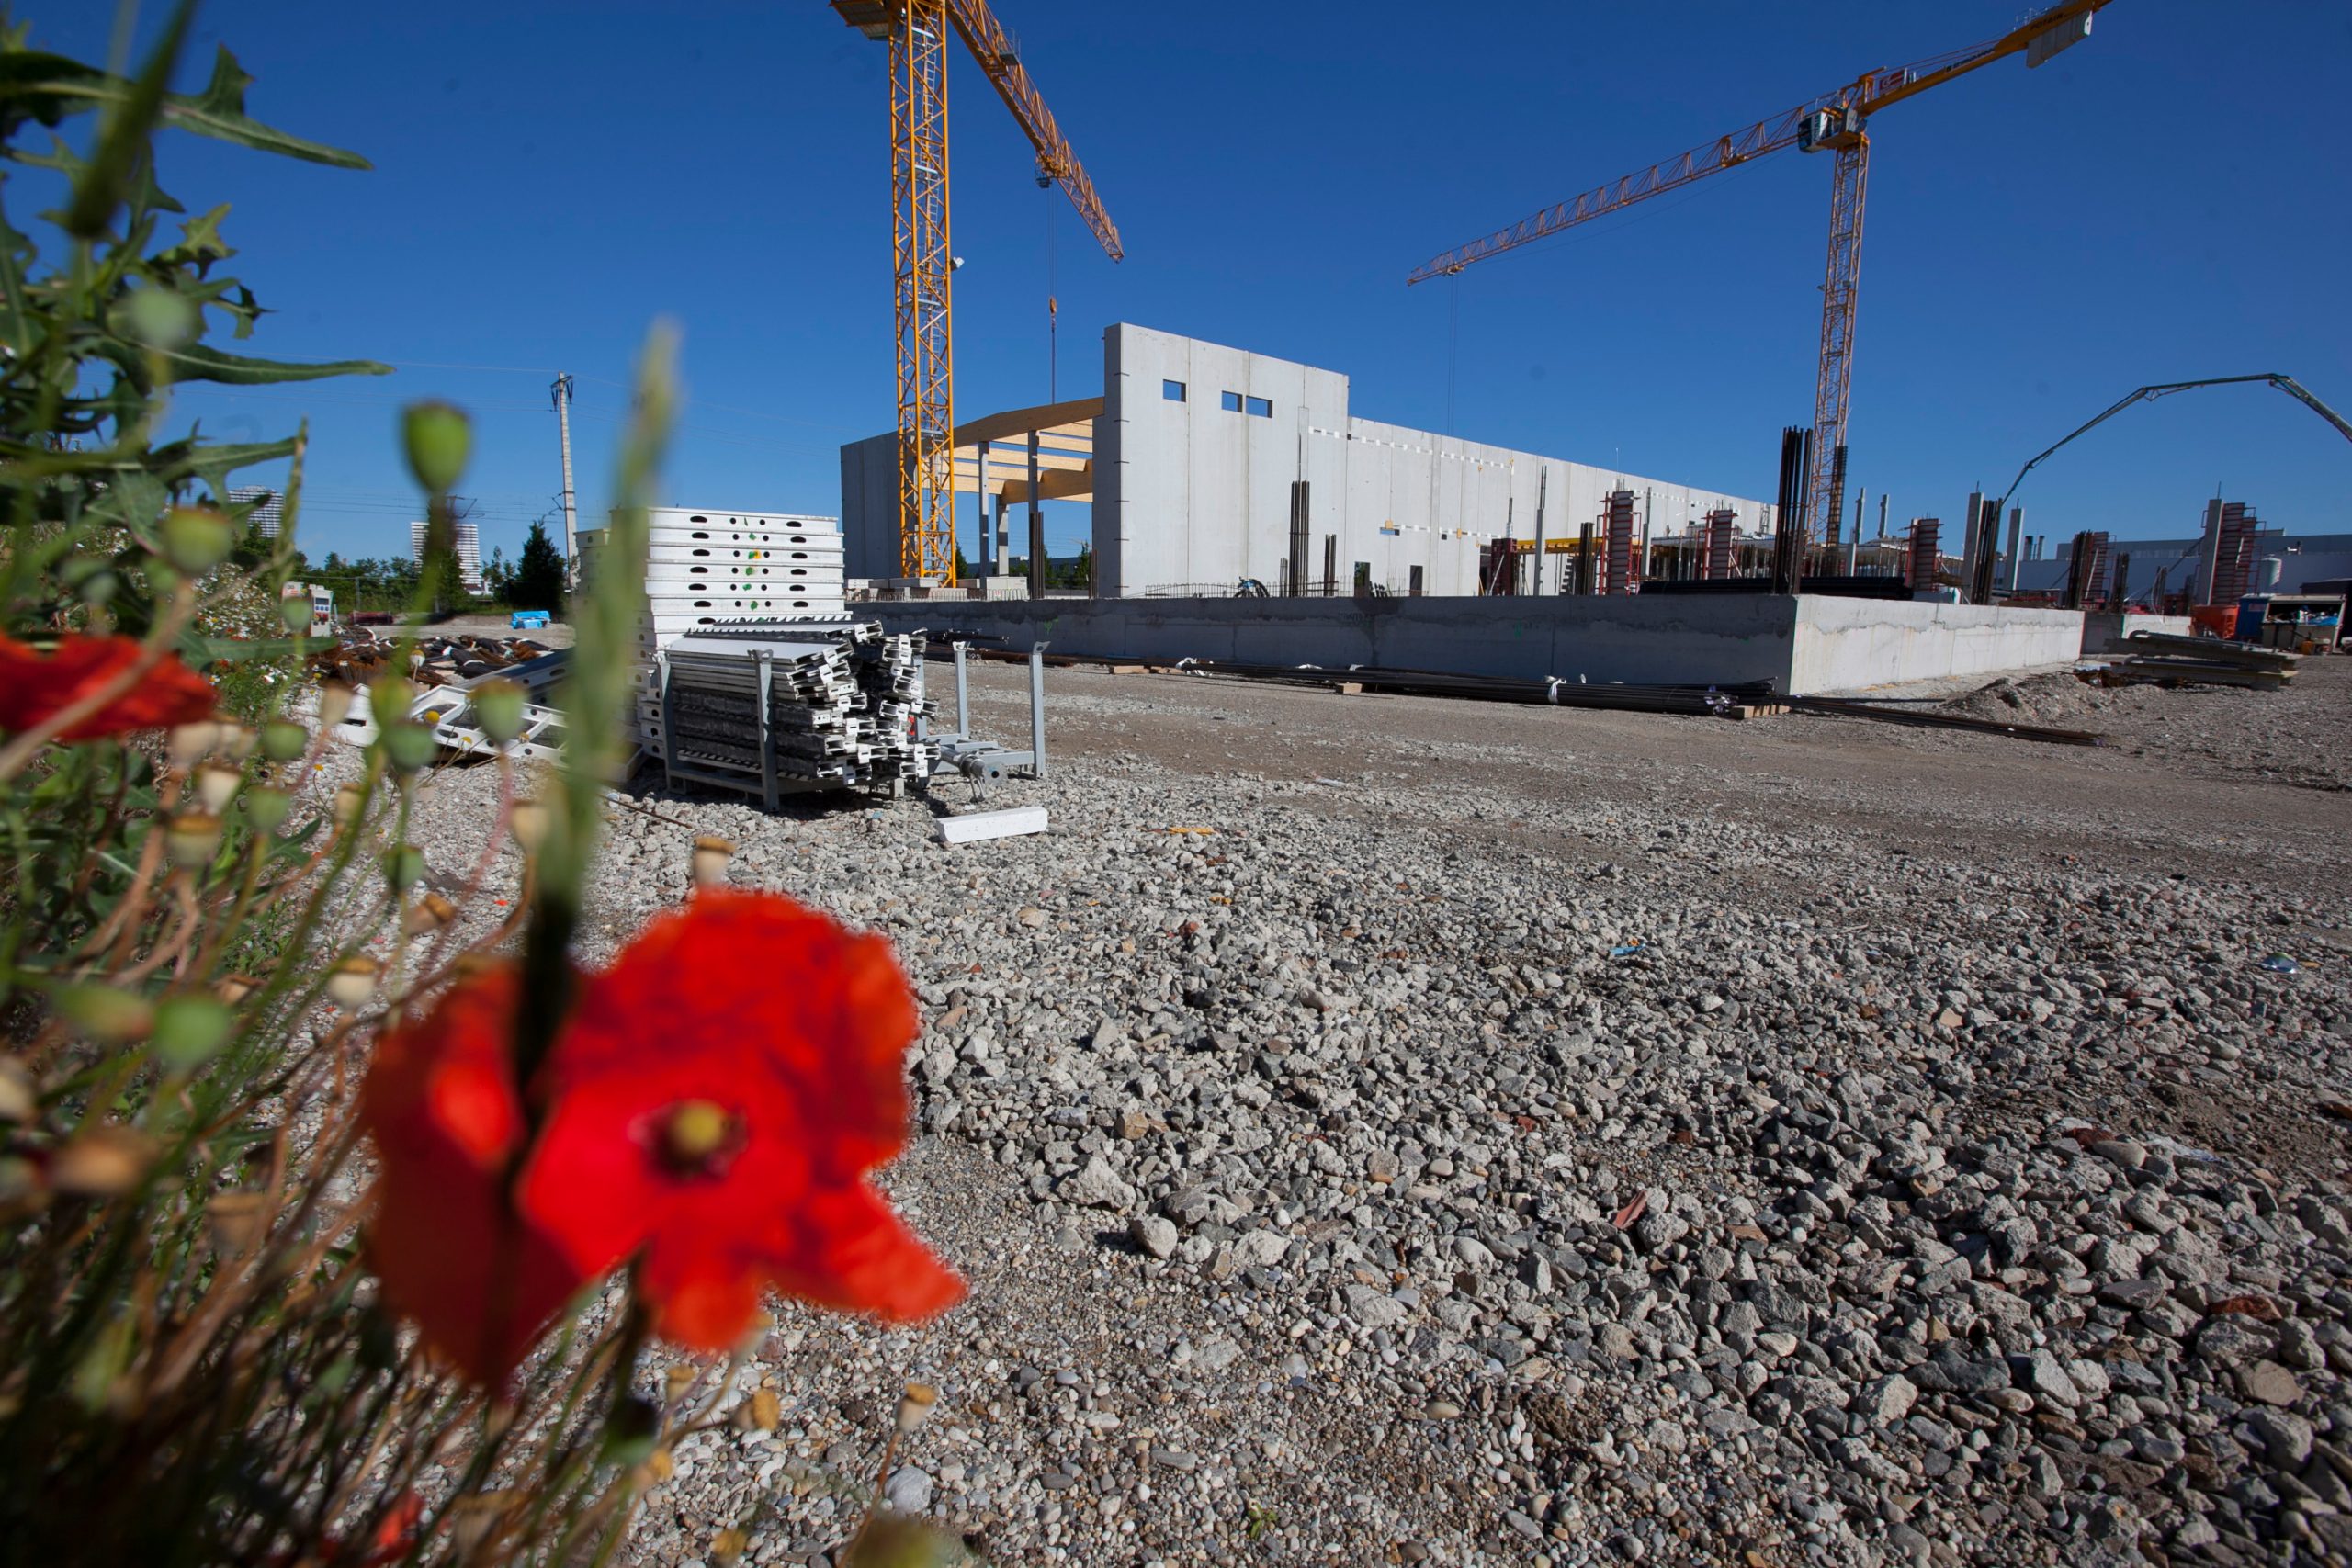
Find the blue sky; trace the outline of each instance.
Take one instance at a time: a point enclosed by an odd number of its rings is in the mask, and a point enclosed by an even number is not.
[[[1525,6],[1470,13],[1391,0],[1292,7],[1205,0],[1174,6],[1001,0],[999,9],[1120,227],[1129,259],[1110,265],[1058,194],[1037,189],[1026,142],[967,57],[953,64],[959,412],[1046,400],[1047,289],[1060,298],[1059,392],[1100,390],[1102,327],[1124,319],[1348,372],[1356,413],[1754,496],[1772,493],[1781,426],[1810,420],[1829,182],[1827,159],[1789,151],[1438,283],[1403,287],[1419,262],[1555,201],[1883,67],[1998,35],[2021,15],[2016,0]],[[885,55],[817,0],[503,0],[373,6],[214,0],[202,10],[188,85],[224,40],[254,76],[256,117],[368,155],[372,173],[341,173],[171,137],[164,183],[195,210],[226,200],[236,269],[270,308],[253,348],[291,358],[371,356],[402,367],[393,378],[186,397],[180,408],[220,437],[265,436],[312,417],[311,553],[397,554],[414,510],[391,437],[400,401],[443,395],[476,412],[483,543],[513,548],[560,489],[549,378],[577,375],[574,436],[584,524],[600,514],[632,354],[656,315],[681,322],[689,405],[662,489],[677,504],[837,512],[839,446],[892,421]],[[1853,396],[1853,480],[1907,515],[1957,517],[1974,481],[1999,491],[2024,458],[2143,382],[2281,370],[2352,412],[2352,193],[2342,167],[2341,93],[2352,75],[2352,6],[2115,0],[2089,41],[2035,72],[2007,61],[1889,110],[1875,122]],[[2122,416],[2036,472],[2018,495],[2035,532],[2182,535],[2217,485],[2298,531],[2352,530],[2352,444],[2273,390],[2192,392]],[[22,6],[45,45],[102,59],[111,6]],[[1057,507],[1054,548],[1083,531],[1083,509]]]

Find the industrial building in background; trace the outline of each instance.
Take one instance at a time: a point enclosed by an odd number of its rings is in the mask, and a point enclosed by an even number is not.
[[[284,494],[273,488],[261,486],[241,486],[229,489],[227,499],[233,505],[252,505],[248,525],[263,537],[274,540],[279,536],[283,525]]]
[[[461,584],[468,593],[479,595],[484,592],[484,581],[481,569],[478,525],[461,521],[454,525],[455,552]],[[423,520],[411,521],[412,557],[421,567],[424,560],[428,524]]]
[[[979,417],[956,431],[957,491],[973,507],[956,536],[976,538],[982,574],[1003,581],[1012,511],[1035,512],[1032,499],[1091,504],[1091,592],[1100,597],[1557,594],[1631,592],[1645,576],[1702,577],[1753,558],[1775,524],[1771,505],[1680,481],[1654,479],[1357,417],[1346,374],[1121,322],[1104,332],[1104,395]],[[844,545],[851,580],[897,577],[896,437],[887,433],[842,448]],[[1043,528],[1034,522],[1021,532],[1034,565]]]

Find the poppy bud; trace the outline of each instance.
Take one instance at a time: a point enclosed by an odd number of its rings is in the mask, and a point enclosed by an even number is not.
[[[167,1069],[189,1070],[209,1059],[228,1038],[234,1021],[229,1009],[216,998],[194,993],[166,998],[155,1007],[151,1048]]]
[[[723,1568],[735,1568],[750,1546],[750,1538],[747,1532],[740,1528],[730,1527],[718,1532],[713,1539],[709,1554],[712,1560]]]
[[[300,636],[307,632],[313,617],[312,605],[305,596],[288,595],[281,598],[280,604],[281,619],[288,634]]]
[[[49,1167],[49,1180],[58,1190],[96,1197],[112,1197],[130,1190],[141,1180],[156,1156],[153,1140],[127,1128],[106,1126],[85,1131],[57,1151]]]
[[[931,1384],[910,1382],[906,1384],[897,1410],[896,1429],[902,1435],[912,1433],[927,1420],[936,1401],[937,1392]]]
[[[207,1201],[205,1209],[216,1254],[232,1258],[243,1256],[266,1234],[271,1215],[268,1194],[256,1191],[232,1191],[217,1194]]]
[[[206,810],[216,816],[226,808],[236,794],[243,781],[242,773],[235,768],[217,763],[208,763],[198,770],[196,776],[197,793]]]
[[[227,519],[217,513],[193,508],[175,508],[164,514],[160,530],[163,552],[174,566],[194,576],[209,570],[227,558],[233,545],[233,535]]]
[[[454,903],[438,894],[428,890],[416,904],[410,908],[403,918],[404,930],[411,935],[422,935],[445,926],[457,917],[458,910]]]
[[[166,857],[174,866],[186,870],[199,870],[209,865],[220,845],[222,827],[220,818],[204,811],[186,811],[170,819],[164,828]]]
[[[119,589],[120,580],[103,558],[93,556],[78,556],[68,558],[59,569],[60,579],[86,604],[102,604],[110,602]]]
[[[379,724],[386,724],[405,715],[414,702],[417,693],[414,684],[404,676],[386,674],[368,683],[368,689],[371,716]]]
[[[388,881],[395,892],[403,892],[422,879],[425,869],[423,852],[413,845],[402,844],[386,852],[382,858],[382,865]]]
[[[281,828],[290,814],[292,798],[286,791],[268,786],[255,786],[245,793],[243,803],[246,817],[256,830],[265,833],[273,833]]]
[[[393,768],[403,772],[415,772],[433,761],[436,749],[436,742],[432,731],[420,725],[402,722],[387,725],[381,733],[386,757]]]
[[[298,759],[307,750],[310,740],[309,731],[300,724],[286,720],[275,720],[264,726],[260,737],[262,753],[270,761],[282,762]]]
[[[348,716],[355,694],[351,685],[339,682],[327,682],[321,686],[319,700],[319,715],[321,726],[330,729],[340,725]]]
[[[121,319],[132,338],[159,350],[175,349],[194,337],[201,323],[198,308],[188,298],[167,287],[151,286],[133,290],[123,303]]]
[[[23,1123],[33,1119],[38,1108],[38,1098],[31,1077],[22,1065],[12,1058],[0,1058],[0,1122]]]
[[[535,852],[544,841],[549,824],[549,815],[547,807],[537,800],[524,799],[514,803],[509,815],[509,828],[520,848],[527,854]]]
[[[367,801],[367,791],[360,785],[347,784],[338,787],[333,798],[332,812],[334,820],[339,827],[347,827],[358,817]]]
[[[468,464],[470,448],[469,419],[462,411],[445,401],[429,400],[410,404],[402,412],[402,430],[405,457],[411,471],[420,487],[434,494],[446,494],[458,482]]]
[[[325,986],[326,996],[334,1005],[347,1011],[358,1009],[374,995],[382,970],[379,961],[362,954],[356,954],[340,962],[330,974]]]
[[[257,737],[255,730],[244,726],[227,722],[222,722],[217,749],[229,761],[240,762],[250,757],[256,746]]]
[[[514,740],[521,730],[526,693],[519,683],[503,679],[491,679],[481,683],[469,693],[474,723],[494,742],[502,744]]]
[[[241,1003],[259,987],[260,982],[252,976],[233,974],[220,978],[214,985],[215,994],[225,1003],[232,1007]]]
[[[690,863],[692,879],[697,886],[713,886],[724,880],[728,864],[735,851],[735,845],[726,839],[711,836],[702,836],[695,839]]]
[[[222,726],[216,721],[203,720],[173,726],[167,733],[166,754],[169,761],[175,768],[187,769],[211,753],[218,745]]]
[[[131,992],[95,984],[63,987],[52,994],[57,1010],[91,1038],[108,1043],[119,1043],[145,1038],[153,1026],[153,1009],[145,999]]]
[[[753,1392],[750,1397],[733,1406],[729,1413],[729,1423],[739,1431],[774,1431],[780,1424],[781,1408],[779,1397],[774,1391],[763,1388]]]

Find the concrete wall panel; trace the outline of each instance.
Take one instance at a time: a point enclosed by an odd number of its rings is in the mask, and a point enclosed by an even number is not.
[[[1794,610],[1789,598],[1760,595],[1732,600],[1608,598],[1498,601],[1493,598],[1055,600],[978,603],[880,602],[858,606],[894,631],[948,627],[1000,637],[1015,650],[1045,639],[1058,652],[1159,660],[1192,658],[1279,665],[1312,664],[1337,670],[1354,664],[1606,683],[1708,683],[1783,679],[1790,665]]]
[[[1805,595],[1800,599],[1787,690],[1796,694],[1857,690],[1917,681],[2007,672],[2070,662],[2078,656],[2084,637],[2080,612]]]

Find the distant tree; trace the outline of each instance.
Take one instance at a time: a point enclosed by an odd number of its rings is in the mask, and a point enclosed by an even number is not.
[[[493,547],[489,559],[483,563],[481,574],[484,585],[484,597],[494,603],[509,603],[508,594],[514,570],[504,561],[503,547]]]
[[[517,609],[546,609],[560,614],[565,605],[566,563],[554,545],[543,521],[533,521],[516,563],[507,579],[507,602]]]

